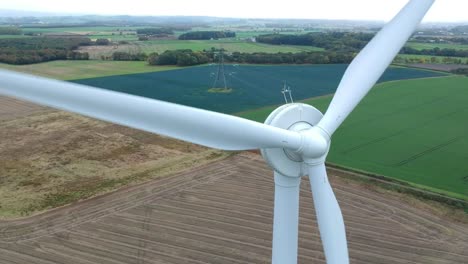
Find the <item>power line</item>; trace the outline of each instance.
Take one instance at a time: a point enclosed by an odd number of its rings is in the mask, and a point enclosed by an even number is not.
[[[225,77],[224,58],[224,54],[223,49],[220,49],[218,56],[219,60],[214,82],[212,86],[212,88],[222,88],[227,89],[226,76]],[[222,84],[222,86],[217,85],[220,81]]]

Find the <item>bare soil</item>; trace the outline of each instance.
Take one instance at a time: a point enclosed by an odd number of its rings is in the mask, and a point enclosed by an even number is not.
[[[0,222],[0,263],[269,263],[271,250],[273,195],[273,174],[257,154],[244,153],[223,160],[194,168],[188,171],[152,181],[25,219]],[[351,263],[465,263],[468,258],[468,225],[438,217],[426,209],[414,206],[397,195],[375,191],[361,184],[351,182],[336,176],[330,171],[330,178],[344,215],[350,251]],[[312,200],[307,179],[303,180],[301,194],[300,238],[299,263],[325,263],[316,223]]]
[[[225,157],[227,153],[209,149],[203,147],[116,125],[77,115],[42,107],[8,98],[2,97],[0,103],[0,220],[26,216],[108,192],[124,186],[164,176],[193,166]]]

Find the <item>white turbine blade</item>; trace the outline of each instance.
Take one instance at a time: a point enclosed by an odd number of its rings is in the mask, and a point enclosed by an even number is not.
[[[274,217],[273,230],[273,237],[272,260],[272,264],[293,264],[297,263],[298,243],[298,225],[299,209],[300,177],[295,178],[285,176],[275,171],[274,173],[275,181]]]
[[[10,96],[40,104],[76,113],[122,125],[179,139],[214,148],[228,150],[241,150],[263,148],[280,148],[299,149],[301,141],[301,137],[298,133],[270,126],[228,115],[136,96],[72,83],[1,70],[0,75],[0,95]]]
[[[349,263],[348,251],[345,228],[341,210],[328,180],[325,164],[322,164],[315,165],[309,165],[309,176],[313,197],[317,220],[327,264],[344,264]]]
[[[378,33],[356,57],[347,69],[343,77],[328,109],[323,118],[317,125],[323,129],[331,136],[362,99],[375,84],[411,35],[435,0],[412,0]]]

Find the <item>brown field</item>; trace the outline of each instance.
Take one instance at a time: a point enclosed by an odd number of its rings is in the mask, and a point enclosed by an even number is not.
[[[0,263],[256,263],[270,263],[273,188],[272,173],[257,154],[244,153],[185,172],[132,187],[40,215],[20,220],[0,222]],[[331,173],[331,181],[342,208],[346,224],[352,263],[465,263],[468,258],[468,225],[444,219],[411,205],[405,200],[390,193],[379,192],[335,176]],[[324,263],[308,182],[304,181],[302,186],[301,203],[299,263]]]
[[[120,187],[172,174],[190,167],[225,157],[226,153],[112,124],[3,97],[0,98],[0,219],[8,219],[35,214],[45,210],[112,191]]]
[[[22,101],[7,97],[0,96],[0,120],[12,119],[17,117],[26,115],[43,110],[47,109],[38,105],[32,104]]]
[[[26,202],[65,193],[85,194],[92,198],[78,202],[76,196],[71,197],[71,204],[27,217],[0,221],[0,263],[81,263],[85,264],[96,263],[269,263],[271,252],[273,193],[273,181],[272,172],[258,154],[243,153],[222,159],[226,154],[170,139],[13,100],[14,104],[6,104],[12,99],[0,98],[1,109],[0,140],[0,211],[9,211],[4,207],[21,205]],[[330,178],[342,209],[346,225],[352,263],[465,263],[468,258],[468,227],[465,216],[451,218],[449,209],[344,177],[342,171],[329,170]],[[301,202],[299,263],[325,263],[318,233],[308,181],[302,183]],[[108,178],[117,184],[95,189]],[[51,207],[37,208],[42,210],[61,204],[47,198]],[[115,181],[129,177],[127,181]]]

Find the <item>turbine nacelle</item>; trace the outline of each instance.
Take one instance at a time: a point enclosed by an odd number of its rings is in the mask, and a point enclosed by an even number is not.
[[[308,174],[307,165],[319,164],[324,162],[330,146],[330,138],[324,130],[317,126],[323,115],[319,110],[309,105],[300,103],[290,103],[282,106],[273,111],[268,117],[265,122],[266,124],[298,133],[301,139],[299,147],[294,149],[287,148],[281,149],[261,149],[261,153],[269,165],[276,171],[286,176],[293,177],[300,177]]]

